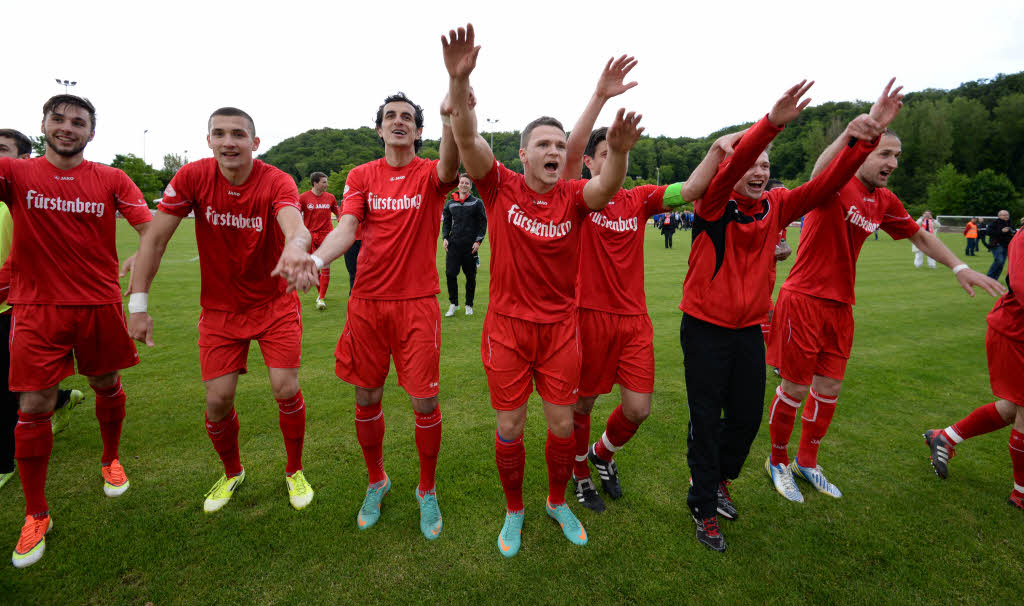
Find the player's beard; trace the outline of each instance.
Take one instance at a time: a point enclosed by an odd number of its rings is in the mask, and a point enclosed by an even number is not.
[[[47,146],[60,156],[67,157],[73,157],[83,152],[89,141],[84,141],[79,145],[77,145],[70,149],[60,149],[55,142],[55,135],[51,134],[47,134],[46,137]]]

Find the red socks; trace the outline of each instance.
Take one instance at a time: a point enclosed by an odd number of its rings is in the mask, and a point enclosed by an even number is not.
[[[119,458],[119,443],[125,411],[126,396],[122,388],[120,376],[112,387],[105,389],[92,388],[95,393],[96,399],[95,413],[99,423],[103,445],[103,453],[101,459],[101,464],[106,465]]]
[[[816,393],[812,387],[802,418],[802,434],[796,461],[800,466],[813,468],[817,466],[817,454],[820,443],[826,434],[831,423],[837,404],[837,396],[826,396]]]
[[[319,274],[318,299],[324,299],[327,291],[330,278],[330,272],[329,267],[322,268]]]
[[[545,457],[547,462],[549,489],[548,501],[553,507],[565,503],[565,493],[573,463],[573,455],[575,443],[572,435],[563,438],[555,435],[549,430],[547,434],[547,439],[545,449]]]
[[[573,433],[575,445],[575,455],[573,467],[573,477],[579,480],[590,477],[591,473],[589,468],[587,454],[590,444],[590,414],[582,414],[578,412],[573,412]]]
[[[956,445],[966,439],[1001,429],[1010,424],[999,415],[995,401],[977,408],[963,419],[943,430],[943,435],[951,445]]]
[[[1011,431],[1009,443],[1009,449],[1012,465],[1014,484],[1013,492],[1024,499],[1024,435],[1015,429]]]
[[[422,414],[416,411],[415,432],[415,441],[419,455],[420,467],[420,475],[419,492],[425,493],[435,489],[435,475],[442,434],[442,415],[438,404],[430,413]]]
[[[48,512],[48,506],[45,496],[45,486],[48,463],[52,449],[53,441],[51,422],[52,412],[35,414],[19,412],[19,420],[14,430],[15,455],[26,502],[26,515],[38,515]]]
[[[796,415],[801,403],[798,399],[788,394],[779,386],[776,390],[776,394],[770,406],[769,421],[769,428],[771,447],[770,464],[774,466],[781,464],[788,465],[790,461],[788,455],[788,446],[795,424]]]
[[[510,441],[504,441],[496,431],[495,448],[496,462],[500,479],[506,498],[508,512],[522,512],[524,508],[522,492],[523,478],[525,466],[525,449],[522,436]]]
[[[302,454],[305,430],[306,411],[301,390],[290,398],[276,400],[279,406],[279,425],[283,436],[287,454],[286,473],[290,475],[302,469]]]
[[[595,454],[604,461],[611,461],[615,453],[623,447],[635,434],[640,426],[631,422],[625,417],[620,404],[610,415],[606,425],[606,429],[601,439],[595,443]]]
[[[364,406],[357,404],[355,412],[355,422],[357,437],[362,449],[368,472],[368,480],[370,484],[374,484],[385,481],[386,477],[383,466],[382,442],[385,431],[385,424],[381,404],[378,402]]]
[[[218,422],[211,422],[207,416],[205,420],[206,429],[216,451],[223,462],[226,476],[230,477],[238,475],[242,472],[238,442],[239,428],[239,420],[233,407],[228,416]]]

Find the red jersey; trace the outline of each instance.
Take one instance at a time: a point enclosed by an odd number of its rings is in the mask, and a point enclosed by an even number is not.
[[[855,301],[854,290],[857,260],[864,241],[879,227],[895,239],[902,239],[914,235],[920,228],[907,212],[898,197],[886,188],[870,189],[855,176],[840,191],[838,199],[807,213],[802,228],[796,261],[782,288],[817,297],[854,305]]]
[[[66,171],[54,167],[45,156],[29,159],[0,158],[0,199],[8,202],[14,226],[10,257],[12,274],[9,304],[102,305],[121,302],[116,241],[116,211],[121,212],[133,226],[152,220],[152,215],[138,187],[119,169],[88,161]]]
[[[318,197],[311,191],[306,191],[299,196],[300,209],[303,215],[304,224],[311,233],[329,233],[333,228],[331,220],[332,215],[337,216],[339,213],[337,201],[334,195],[326,191]]]
[[[1009,287],[1009,292],[1001,297],[986,318],[990,329],[1002,334],[1008,338],[1017,341],[1024,341],[1024,306],[1020,300],[1024,295],[1024,235],[1024,230],[1019,230],[1009,244],[1006,263],[1007,269],[1006,280]]]
[[[298,196],[296,184],[288,174],[259,160],[254,160],[252,171],[244,184],[237,186],[230,184],[220,171],[215,158],[205,158],[185,165],[175,175],[166,189],[159,210],[182,218],[194,211],[196,238],[199,252],[201,272],[201,305],[205,309],[239,312],[263,305],[285,293],[287,285],[285,279],[270,276],[280,257],[285,238],[276,222],[277,212],[286,207],[298,209]]]
[[[401,300],[435,295],[440,292],[436,261],[437,247],[443,204],[455,181],[443,184],[436,173],[439,161],[416,157],[410,164],[400,167],[392,167],[382,158],[353,168],[348,174],[343,197],[343,214],[352,215],[360,222],[361,240],[357,273],[352,296],[381,300]]]
[[[851,138],[850,142],[818,177],[792,190],[778,188],[765,193],[756,201],[731,190],[781,129],[771,124],[766,117],[750,128],[737,145],[734,153],[722,163],[704,195],[694,206],[693,239],[680,309],[691,316],[722,327],[738,329],[759,324],[769,311],[770,299],[764,295],[769,289],[770,272],[780,230],[812,209],[835,199],[841,187],[853,177],[857,169],[877,145],[877,141],[867,143]]]
[[[619,190],[605,208],[597,212],[592,212],[582,225],[579,271],[576,278],[577,305],[582,308],[625,315],[647,314],[644,281],[644,239],[647,218],[664,211],[663,199],[667,186],[642,185],[629,190]]]
[[[527,187],[524,175],[513,172],[496,161],[487,175],[476,183],[484,203],[490,226],[488,237],[492,250],[490,261],[489,309],[507,316],[537,323],[554,323],[570,317],[576,305],[575,283],[578,269],[581,226],[590,210],[585,204],[582,193],[586,180],[559,181],[551,191],[541,194]]]

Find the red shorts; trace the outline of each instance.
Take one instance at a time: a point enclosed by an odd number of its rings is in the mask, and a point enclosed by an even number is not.
[[[241,312],[231,312],[219,310],[202,310],[198,324],[201,372],[203,382],[235,372],[246,373],[250,341],[257,340],[266,365],[270,368],[299,368],[301,363],[301,350],[302,328],[301,308],[297,295],[292,291],[267,304]]]
[[[9,390],[18,392],[37,391],[55,386],[63,379],[75,373],[72,355],[77,363],[79,373],[86,376],[100,376],[138,364],[139,358],[133,340],[128,336],[121,302],[101,305],[81,306],[22,304],[13,306],[13,319],[10,337],[11,360],[9,378]]]
[[[648,314],[627,315],[584,309],[579,309],[578,314],[579,335],[582,353],[579,396],[588,397],[609,393],[615,383],[637,393],[653,393],[654,380],[653,328]]]
[[[853,340],[854,326],[851,306],[845,303],[810,296],[783,288],[780,293],[774,309],[766,355],[766,363],[779,369],[782,377],[798,385],[811,385],[814,374],[838,380],[843,379]]]
[[[375,389],[383,386],[389,371],[390,359],[393,358],[399,383],[412,398],[429,398],[439,394],[440,330],[440,313],[436,296],[400,300],[376,300],[354,297],[349,299],[345,326],[335,351],[337,376],[348,383],[367,389]]]
[[[487,311],[482,333],[481,354],[488,382],[492,407],[500,411],[511,411],[523,406],[528,399],[535,381],[538,394],[546,402],[557,405],[573,405],[577,401],[581,359],[576,314],[554,323],[536,323]]]
[[[323,232],[311,232],[311,242],[310,253],[315,252],[322,244],[324,240],[331,232],[329,231],[325,231]]]
[[[1013,340],[989,327],[986,334],[986,347],[991,388],[994,395],[999,398],[1007,400],[1018,406],[1024,406],[1024,342]]]

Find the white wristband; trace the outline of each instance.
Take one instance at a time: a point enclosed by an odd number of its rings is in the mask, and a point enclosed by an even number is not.
[[[952,268],[952,271],[954,275],[958,274],[962,271],[969,268],[968,264],[962,263]]]
[[[317,269],[318,270],[322,269],[326,263],[318,256],[312,253],[311,257]]]
[[[441,121],[444,126],[448,126],[449,128],[451,125],[451,117],[448,115],[441,115]]]
[[[140,293],[133,293],[129,296],[128,307],[129,314],[133,313],[146,312],[148,309],[148,293]]]

